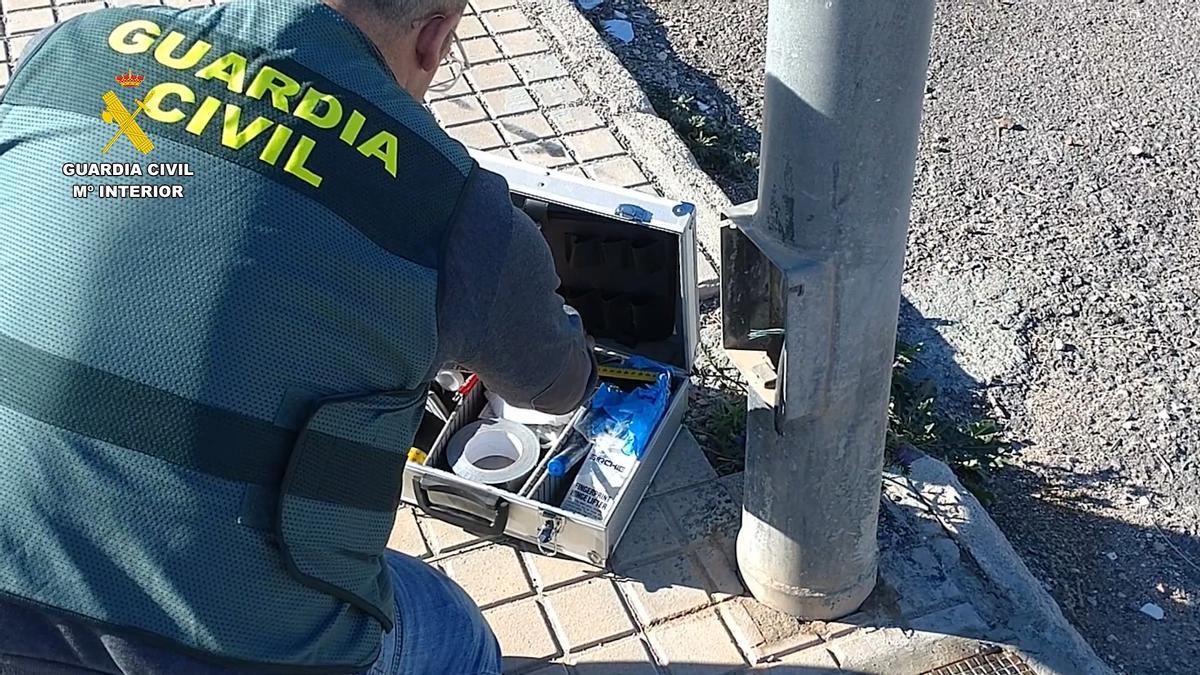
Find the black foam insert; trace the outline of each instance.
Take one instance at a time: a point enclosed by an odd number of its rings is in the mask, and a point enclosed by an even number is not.
[[[673,352],[682,352],[676,328],[679,323],[679,268],[678,235],[610,217],[601,216],[557,205],[514,196],[514,202],[538,223],[550,247],[562,283],[559,291],[568,303],[577,310],[590,334],[597,339],[606,339],[635,352],[674,363],[682,359]]]

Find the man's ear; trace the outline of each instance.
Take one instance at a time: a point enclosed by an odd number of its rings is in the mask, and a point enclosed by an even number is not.
[[[444,17],[434,17],[422,23],[419,28],[416,44],[416,50],[419,67],[426,72],[435,72],[448,52],[455,31],[461,18],[461,13]]]

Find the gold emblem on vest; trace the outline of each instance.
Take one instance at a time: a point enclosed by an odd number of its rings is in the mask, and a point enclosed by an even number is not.
[[[150,90],[144,101],[135,99],[136,107],[132,115],[121,102],[113,90],[109,90],[102,97],[106,109],[101,113],[101,117],[106,124],[118,124],[118,130],[102,149],[102,154],[106,154],[117,140],[124,134],[135,148],[143,154],[148,154],[154,147],[152,141],[148,138],[135,119],[139,113],[143,112],[147,103],[152,99],[154,92]],[[137,86],[127,85],[122,82],[122,86]]]

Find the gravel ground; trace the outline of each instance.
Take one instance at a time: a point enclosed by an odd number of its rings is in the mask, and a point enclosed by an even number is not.
[[[947,413],[959,414],[980,402],[1023,442],[1018,465],[998,475],[992,513],[1030,566],[1097,650],[1119,673],[1197,672],[1200,655],[1200,234],[1200,161],[1194,147],[1200,133],[1200,3],[1188,0],[966,0],[940,3],[929,73],[908,256],[902,336],[925,344],[921,366],[939,382]],[[609,0],[589,14],[598,20],[622,11],[635,26],[635,42],[611,45],[658,106],[686,93],[724,130],[719,141],[740,152],[758,148],[766,0],[718,3],[707,0]],[[716,161],[705,166],[735,202],[754,198],[754,176]],[[1161,620],[1142,612],[1148,602],[1163,610]]]

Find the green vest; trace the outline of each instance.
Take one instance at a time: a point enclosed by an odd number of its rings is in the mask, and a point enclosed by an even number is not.
[[[65,22],[26,55],[0,102],[0,472],[0,596],[132,631],[176,648],[238,664],[274,664],[282,672],[349,672],[368,668],[393,621],[393,596],[383,556],[399,497],[403,462],[420,418],[437,342],[436,305],[445,232],[474,163],[395,82],[370,42],[337,13],[313,0],[251,0],[205,9],[132,8],[99,11]]]

